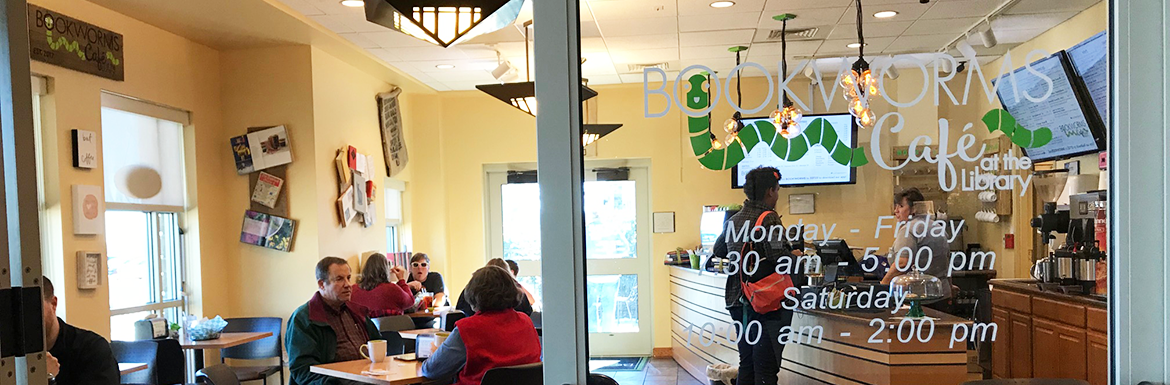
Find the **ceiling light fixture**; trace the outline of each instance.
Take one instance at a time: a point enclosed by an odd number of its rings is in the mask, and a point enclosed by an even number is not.
[[[724,122],[723,127],[727,134],[723,142],[724,145],[729,146],[738,140],[738,134],[744,126],[742,122],[742,114],[737,110],[732,116]],[[737,100],[736,105],[740,105],[742,98],[741,84],[742,74],[740,70],[736,73],[728,76],[737,76],[736,89]],[[745,46],[733,46],[727,50],[736,54],[736,63],[737,67],[742,63],[741,58],[741,54],[749,48]]]
[[[856,42],[854,43],[850,43],[846,45],[846,47],[852,49],[859,48],[863,45],[860,43],[856,43]]]
[[[438,64],[440,65],[436,65],[435,68],[440,69],[451,69],[455,68],[455,66],[450,64]]]
[[[446,47],[466,41],[476,36],[498,30],[512,24],[519,15],[524,0],[371,0],[370,4],[365,5],[366,20],[440,46]]]
[[[856,0],[856,15],[858,42],[859,58],[852,66],[852,70],[842,78],[840,84],[845,90],[844,97],[849,101],[848,108],[850,112],[854,117],[859,126],[868,128],[872,127],[876,120],[875,113],[871,110],[869,105],[870,99],[878,97],[879,93],[876,76],[872,74],[869,64],[864,58],[864,49],[865,45],[863,33],[863,14],[861,0]]]
[[[531,78],[531,68],[526,68],[526,81],[509,83],[476,85],[476,88],[532,116],[537,116],[537,100],[535,94],[535,85]],[[524,26],[525,34],[525,62],[530,64],[529,49],[529,32],[532,27],[532,21],[525,21]],[[597,96],[597,92],[582,84],[580,91],[581,102]]]
[[[715,8],[727,8],[731,7],[735,5],[735,2],[731,1],[716,1],[711,3],[710,2],[710,7]]]
[[[986,29],[982,29],[977,32],[986,48],[992,48],[996,46],[998,42],[995,34],[992,28],[990,21],[988,21]]]
[[[778,133],[785,138],[790,139],[798,136],[801,132],[800,121],[803,116],[803,111],[792,102],[788,96],[786,91],[782,90],[781,101],[780,108],[770,114],[770,119],[774,125]],[[782,54],[780,78],[787,79],[786,30],[787,21],[795,19],[797,15],[785,13],[780,15],[774,16],[773,19],[782,22],[781,35],[781,42]]]
[[[340,1],[341,5],[348,7],[363,7],[364,5],[364,0],[342,0]]]
[[[890,18],[895,16],[899,14],[899,12],[891,10],[884,10],[886,11],[881,11],[874,13],[874,17],[879,19]]]

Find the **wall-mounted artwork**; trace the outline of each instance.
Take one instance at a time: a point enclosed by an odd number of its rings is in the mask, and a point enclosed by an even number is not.
[[[290,252],[295,232],[295,220],[248,210],[245,214],[242,226],[240,242],[286,252]]]
[[[73,167],[78,168],[91,169],[97,167],[97,137],[96,133],[87,130],[73,129],[71,133],[72,138],[73,162]]]
[[[399,109],[398,96],[402,91],[398,87],[387,93],[378,94],[376,98],[378,105],[380,126],[387,176],[392,177],[405,168],[408,161],[407,149],[405,145],[401,116]]]
[[[103,268],[104,265],[101,253],[84,251],[77,251],[77,269],[78,289],[88,290],[100,287],[103,281],[103,277],[107,275],[107,269]]]
[[[102,190],[100,186],[85,185],[72,185],[73,205],[73,232],[77,235],[97,235],[102,233],[104,226],[104,198],[102,194]]]
[[[230,142],[238,174],[242,175],[280,165],[291,163],[293,159],[288,135],[285,127],[281,125],[230,138]]]

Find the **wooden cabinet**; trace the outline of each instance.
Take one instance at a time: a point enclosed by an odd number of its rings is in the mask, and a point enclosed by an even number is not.
[[[992,322],[999,326],[1000,334],[993,346],[991,372],[995,378],[1066,378],[1086,380],[1093,385],[1108,385],[1108,357],[1107,314],[1103,303],[1038,291],[1032,286],[1006,280],[993,281],[992,306]]]

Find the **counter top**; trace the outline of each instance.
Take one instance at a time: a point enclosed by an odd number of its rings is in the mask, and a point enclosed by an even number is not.
[[[989,281],[993,291],[998,288],[1003,288],[1007,290],[1027,293],[1032,295],[1051,298],[1057,300],[1077,303],[1100,308],[1107,308],[1108,304],[1107,297],[1087,295],[1078,295],[1066,294],[1058,292],[1041,290],[1038,285],[1038,281],[1030,279],[994,279]]]

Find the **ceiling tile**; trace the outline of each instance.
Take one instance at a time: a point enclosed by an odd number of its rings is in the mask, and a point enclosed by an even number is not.
[[[599,27],[595,21],[582,21],[580,28],[580,38],[602,37]]]
[[[495,49],[486,45],[476,44],[460,44],[446,49],[450,50],[458,50],[462,52],[466,58],[474,60],[490,59],[494,60],[498,56]]]
[[[460,51],[453,49],[447,49],[437,46],[428,46],[426,47],[407,47],[387,49],[392,54],[398,57],[403,61],[444,60],[464,60],[468,58]]]
[[[298,12],[306,16],[315,15],[323,15],[325,12],[314,6],[307,0],[281,0],[281,2]]]
[[[856,39],[843,39],[839,40],[828,40],[824,41],[818,50],[815,56],[828,56],[855,55],[859,52],[857,48],[851,48],[847,47],[848,44],[856,42]],[[882,52],[896,39],[892,37],[882,37],[878,38],[866,39],[866,44],[865,51],[870,55]]]
[[[596,53],[583,54],[585,61],[581,66],[582,74],[594,75],[613,74],[617,74],[611,58],[609,54],[604,52],[594,52]]]
[[[334,15],[312,15],[308,18],[320,24],[326,28],[337,33],[351,33],[356,32],[350,24],[350,18],[344,16]]]
[[[587,38],[583,37],[581,40],[580,47],[582,54],[594,52],[608,52],[605,39],[598,37]]]
[[[749,12],[763,11],[766,0],[734,0],[735,5],[727,8],[714,8],[709,5],[715,0],[678,0],[678,15],[703,15],[726,14]]]
[[[842,8],[854,3],[854,0],[767,0],[765,7],[765,11],[775,11],[786,12],[809,9]]]
[[[400,57],[392,52],[386,49],[375,48],[373,49],[368,49],[366,50],[376,57],[390,63],[391,65],[395,65],[394,61],[395,62],[399,62],[403,60]]]
[[[340,0],[302,0],[329,15],[364,15],[364,11],[363,8],[357,7],[348,7],[340,4]]]
[[[927,35],[925,36],[901,36],[888,45],[883,52],[896,54],[901,53],[909,53],[932,52],[936,51],[943,46],[949,43],[955,37],[948,35]]]
[[[974,18],[939,19],[937,20],[918,20],[902,34],[908,36],[931,35],[950,35],[951,39],[967,31],[967,29],[982,18]]]
[[[444,83],[457,82],[473,82],[479,84],[493,83],[498,82],[489,72],[473,70],[469,71],[448,70],[445,72],[429,72],[428,74],[434,79]]]
[[[665,49],[656,49],[623,51],[617,51],[611,50],[610,55],[615,64],[643,64],[656,63],[668,61],[678,60],[678,48],[667,48]]]
[[[844,7],[832,8],[810,9],[798,10],[789,12],[798,15],[795,19],[788,21],[788,26],[789,31],[815,27],[824,27],[836,25],[841,19],[844,12]],[[781,30],[783,23],[775,20],[772,17],[782,12],[769,11],[764,13],[757,28],[766,29]]]
[[[863,34],[866,38],[875,37],[895,37],[904,33],[914,22],[910,21],[904,21],[900,22],[863,23]],[[828,39],[850,39],[857,40],[857,29],[854,23],[840,24],[833,28],[832,32],[828,35]]]
[[[1079,12],[1101,2],[1101,0],[1071,0],[1049,1],[1030,0],[1026,1],[1021,1],[1009,8],[1006,14],[1021,14],[1050,13],[1068,11]]]
[[[757,25],[762,13],[758,12],[750,12],[746,13],[725,13],[701,15],[694,15],[678,16],[679,32],[685,32],[709,31],[742,29],[746,26],[753,26]]]
[[[959,1],[940,1],[935,4],[920,17],[923,19],[947,19],[967,17],[983,17],[992,12],[1000,6],[1002,2],[1001,0],[963,0]]]
[[[362,34],[358,33],[341,33],[338,35],[353,43],[359,47],[365,49],[380,48],[378,44],[366,37]]]
[[[695,32],[689,32],[679,33],[679,44],[682,46],[700,46],[723,45],[729,46],[738,45],[750,45],[756,32],[756,29],[740,29],[742,30],[719,31]]]
[[[1046,14],[1005,15],[995,18],[992,22],[992,28],[997,31],[1016,29],[1031,30],[1040,29],[1047,30],[1076,15],[1077,12],[1067,12],[1062,12]]]
[[[432,44],[416,38],[396,31],[364,33],[360,35],[374,43],[379,47],[384,48],[422,47],[434,46]]]
[[[395,31],[389,28],[367,21],[363,16],[359,15],[355,17],[346,16],[346,19],[353,30],[357,32],[374,32]]]
[[[441,84],[447,88],[446,91],[466,91],[477,90],[476,85],[483,84],[483,82],[469,81],[443,81]]]
[[[601,33],[605,37],[635,36],[644,34],[648,31],[653,31],[656,33],[678,33],[677,18],[673,17],[666,17],[664,18],[626,19],[606,19],[598,18],[597,23]]]
[[[609,50],[629,50],[678,47],[680,36],[677,34],[662,34],[660,35],[645,35],[637,36],[609,37],[604,39],[605,43]]]
[[[589,1],[588,5],[595,20],[604,21],[668,17],[677,17],[676,3],[672,0],[609,0],[607,1]]]
[[[914,0],[910,0],[913,2],[904,3],[872,4],[868,1],[863,2],[863,21],[867,26],[871,23],[896,22],[905,21],[913,21],[918,19],[937,4],[921,4]],[[854,6],[848,6],[838,23],[843,24],[856,24],[856,11]],[[899,13],[893,17],[881,19],[875,17],[874,14],[881,11],[889,11],[891,10]],[[950,0],[953,1],[968,1],[966,0]]]
[[[798,56],[806,56],[814,54],[822,44],[822,40],[804,40],[800,41],[789,41],[787,44],[787,53],[790,58]],[[768,43],[755,43],[751,45],[751,48],[747,51],[748,57],[765,56],[780,56],[782,52],[781,42],[770,42]]]
[[[468,43],[489,44],[503,42],[522,42],[524,38],[522,28],[516,28],[516,26],[508,26],[496,31],[480,35],[468,40]]]
[[[736,54],[728,51],[729,46],[721,45],[714,46],[693,46],[680,48],[680,58],[684,63],[688,63],[690,59],[710,58],[729,57],[734,58]],[[746,58],[746,51],[744,54],[744,58]]]
[[[589,85],[597,85],[618,84],[622,84],[621,76],[616,74],[610,75],[592,75],[588,77]]]

